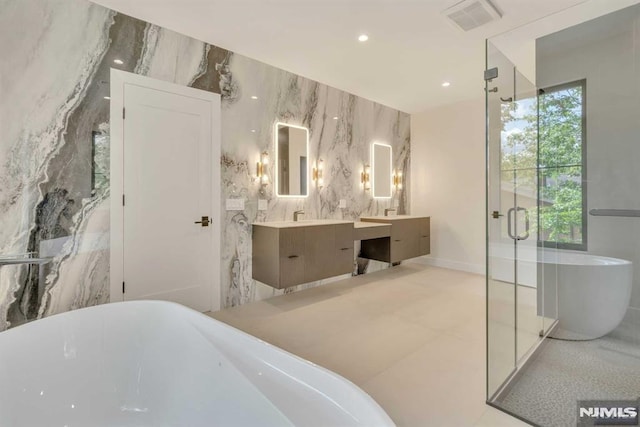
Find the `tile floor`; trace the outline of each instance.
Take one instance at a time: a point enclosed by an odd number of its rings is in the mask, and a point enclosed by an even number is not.
[[[406,263],[391,269],[356,277],[315,288],[213,313],[212,316],[288,351],[341,374],[369,393],[388,413],[398,426],[520,426],[525,424],[485,404],[485,292],[484,277],[457,271],[425,266],[417,263]]]

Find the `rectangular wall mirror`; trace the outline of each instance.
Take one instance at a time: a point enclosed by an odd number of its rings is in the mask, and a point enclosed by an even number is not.
[[[308,194],[308,182],[309,178],[308,167],[308,128],[281,123],[277,123],[275,132],[276,144],[276,184],[277,196],[282,197],[306,197]]]
[[[373,196],[376,198],[390,198],[392,195],[392,148],[391,146],[379,143],[374,143],[372,146],[372,184]]]

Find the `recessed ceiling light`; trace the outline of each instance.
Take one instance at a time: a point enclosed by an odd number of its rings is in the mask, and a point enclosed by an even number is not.
[[[120,59],[115,59],[114,62],[115,63],[119,65],[125,64],[123,63],[125,62]]]
[[[105,101],[106,100],[110,100],[111,98],[108,96],[104,96]]]
[[[369,36],[365,34],[361,34],[358,38],[359,41],[362,42],[366,42],[369,38]]]
[[[452,84],[449,82],[443,82],[442,85],[442,87],[448,87]]]
[[[254,129],[252,129],[251,132],[254,133],[257,131]]]
[[[338,116],[334,116],[333,119],[334,120],[338,120]]]
[[[250,97],[252,98],[250,99],[257,100],[258,98],[258,97],[254,95]]]

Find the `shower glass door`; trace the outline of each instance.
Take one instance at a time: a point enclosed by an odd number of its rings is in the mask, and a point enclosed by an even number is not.
[[[516,341],[515,360],[518,365],[538,342],[544,328],[542,316],[538,315],[538,293],[544,290],[544,284],[540,273],[543,263],[539,263],[542,247],[538,248],[539,237],[538,230],[539,197],[538,114],[538,96],[536,87],[515,67],[514,72],[515,87],[513,101],[504,104],[502,115],[503,130],[501,138],[501,168],[503,174],[512,176],[514,183],[513,195],[508,194],[515,202],[516,215],[513,225],[517,248],[515,297],[516,305]]]
[[[487,400],[491,401],[539,341],[546,328],[538,302],[544,289],[541,258],[542,249],[538,243],[539,178],[538,155],[538,99],[536,87],[495,46],[487,42],[486,106],[487,122],[487,293]]]

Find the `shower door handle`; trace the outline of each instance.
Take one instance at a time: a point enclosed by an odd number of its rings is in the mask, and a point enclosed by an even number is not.
[[[518,240],[527,240],[529,237],[529,230],[531,227],[531,220],[529,216],[529,209],[523,208],[518,208],[518,210],[520,210],[524,211],[524,236],[518,236]]]
[[[517,240],[526,240],[529,238],[530,234],[530,215],[528,209],[521,207],[516,208],[516,212],[520,211],[524,211],[525,217],[525,229],[524,234],[523,236],[519,235],[517,236]]]
[[[507,213],[508,225],[508,234],[511,239],[516,240],[527,240],[530,236],[530,216],[529,212],[526,208],[520,207],[510,208]],[[522,211],[525,213],[525,230],[523,235],[513,235],[513,223],[516,219],[517,213]]]
[[[512,213],[516,212],[516,208],[510,208],[507,212],[507,232],[509,237],[514,240],[517,240],[517,238],[513,233],[512,229],[513,225],[513,219]]]

